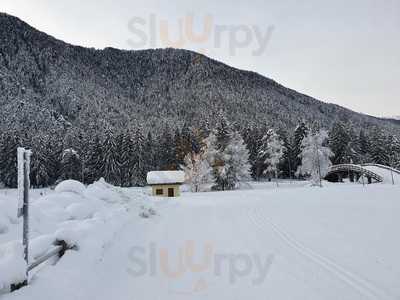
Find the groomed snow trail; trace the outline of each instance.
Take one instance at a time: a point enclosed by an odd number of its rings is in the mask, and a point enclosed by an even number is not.
[[[70,252],[55,265],[43,268],[32,281],[32,285],[13,294],[4,296],[4,299],[56,299],[82,299],[111,300],[138,299],[142,300],[169,299],[333,299],[363,300],[368,299],[400,299],[400,258],[400,243],[396,237],[400,223],[397,213],[400,209],[398,187],[379,185],[372,187],[331,185],[323,189],[306,187],[292,188],[273,188],[243,191],[190,194],[185,192],[181,198],[156,200],[153,204],[159,215],[148,219],[138,219],[136,211],[121,218],[108,235],[106,242],[98,243],[98,239],[90,240],[81,251]]]
[[[314,251],[303,244],[279,226],[270,221],[267,217],[258,210],[254,210],[249,212],[251,218],[258,229],[262,232],[266,232],[266,227],[270,227],[289,247],[292,250],[296,251],[302,255],[325,269],[350,286],[359,291],[361,295],[369,299],[391,299],[391,296],[387,294],[387,292],[378,288],[371,283],[366,281],[366,280],[339,265],[328,258]]]

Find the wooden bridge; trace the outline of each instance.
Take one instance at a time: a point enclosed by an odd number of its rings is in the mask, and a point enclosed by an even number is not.
[[[342,182],[344,178],[348,178],[352,182],[356,182],[363,178],[367,179],[368,184],[375,183],[379,183],[384,181],[383,177],[375,172],[374,172],[364,167],[371,166],[379,166],[372,164],[361,165],[349,164],[341,164],[339,165],[335,165],[330,168],[327,175],[325,177],[326,180],[333,182]],[[400,172],[396,170],[399,174]]]

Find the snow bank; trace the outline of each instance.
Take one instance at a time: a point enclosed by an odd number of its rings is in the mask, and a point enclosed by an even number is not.
[[[64,240],[69,244],[75,246],[84,261],[100,250],[116,233],[127,221],[135,218],[140,219],[140,214],[144,212],[148,218],[157,214],[152,207],[148,196],[144,194],[142,190],[126,189],[112,186],[102,179],[86,187],[77,181],[69,180],[60,183],[53,192],[51,189],[31,190],[30,225],[30,261],[33,261],[46,253],[57,240]],[[9,288],[10,283],[18,282],[20,279],[24,279],[25,265],[23,258],[23,252],[20,244],[21,238],[21,218],[17,219],[17,190],[0,190],[0,294]],[[62,259],[67,260],[70,253]]]
[[[22,244],[15,241],[0,246],[0,291],[4,289],[9,289],[10,285],[14,283],[19,283],[25,281],[26,264],[23,258],[24,257],[24,253]]]
[[[59,193],[64,192],[70,192],[74,193],[81,194],[85,191],[85,187],[81,182],[74,180],[66,180],[64,181],[63,181],[56,186],[55,191]]]

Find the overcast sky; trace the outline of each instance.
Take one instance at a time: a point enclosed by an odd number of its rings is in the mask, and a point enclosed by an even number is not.
[[[307,1],[287,0],[274,1],[262,0],[253,1],[223,0],[182,1],[178,0],[163,1],[149,0],[73,0],[65,1],[43,0],[0,0],[0,10],[16,16],[38,29],[67,42],[88,47],[103,48],[108,46],[125,49],[139,49],[176,45],[203,53],[238,68],[255,71],[273,79],[286,86],[327,102],[335,103],[357,111],[379,116],[400,115],[400,0],[349,0],[345,1],[311,0]],[[194,18],[193,35],[190,30],[190,15]]]

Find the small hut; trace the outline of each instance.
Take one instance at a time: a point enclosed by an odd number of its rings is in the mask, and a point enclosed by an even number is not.
[[[152,188],[152,196],[169,197],[176,197],[180,196],[180,185],[184,184],[185,177],[185,173],[182,171],[152,171],[147,173],[147,182]]]

